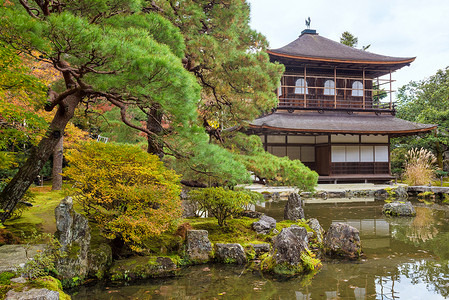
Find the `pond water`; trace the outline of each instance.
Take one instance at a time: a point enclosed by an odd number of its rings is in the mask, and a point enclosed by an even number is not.
[[[356,262],[329,260],[323,262],[323,269],[312,278],[296,278],[288,280],[279,280],[252,272],[246,272],[243,267],[224,265],[208,265],[194,266],[183,270],[181,276],[173,278],[143,281],[124,286],[118,286],[102,284],[79,288],[71,292],[73,299],[296,299],[424,299],[446,299],[449,295],[449,209],[435,205],[430,207],[420,206],[415,207],[418,215],[414,218],[386,218],[381,213],[383,202],[372,199],[356,199],[322,200],[308,199],[304,207],[306,218],[317,218],[326,230],[332,223],[343,222],[359,229],[365,258]],[[279,220],[283,218],[284,201],[265,203],[264,207],[257,207],[257,209]]]

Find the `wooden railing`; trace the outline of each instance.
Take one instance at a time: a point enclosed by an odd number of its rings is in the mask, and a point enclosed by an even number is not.
[[[345,109],[394,112],[394,105],[392,101],[392,80],[390,74],[390,79],[369,79],[364,77],[342,77],[335,74],[332,76],[297,74],[284,74],[282,78],[280,87],[278,89],[279,109],[299,110],[310,109],[321,109],[325,110],[334,109]],[[385,96],[389,95],[389,102],[379,102],[379,87],[381,89],[380,93]],[[353,84],[358,82],[360,84],[357,89]],[[331,85],[325,86],[327,81],[332,81]],[[385,85],[389,85],[389,89]]]
[[[306,100],[300,99],[297,97],[280,97],[279,100],[278,109],[285,109],[302,110],[306,109],[311,110],[332,110],[336,109],[349,110],[385,111],[390,112],[395,112],[395,104],[386,103],[378,102],[374,104],[372,100],[366,101],[364,105],[363,102],[358,99],[344,100],[337,99],[336,103],[333,99],[325,99],[325,97],[318,97],[314,95],[312,96],[308,96]]]
[[[343,162],[339,163],[333,162],[331,165],[331,174],[389,174],[389,162]]]

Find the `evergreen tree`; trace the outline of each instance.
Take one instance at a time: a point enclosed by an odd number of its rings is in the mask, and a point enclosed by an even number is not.
[[[443,152],[447,150],[449,146],[449,66],[444,69],[438,70],[436,74],[420,81],[413,81],[404,86],[399,89],[397,97],[397,116],[403,119],[415,122],[431,124],[438,124],[438,130],[432,134],[427,135],[419,138],[405,138],[400,140],[400,142],[406,141],[405,144],[410,148],[414,147],[419,148],[423,147],[430,150],[435,153],[439,167],[443,168]]]
[[[128,107],[136,106],[145,109],[157,104],[164,109],[165,115],[173,130],[187,135],[196,120],[196,105],[199,98],[199,87],[192,76],[183,68],[181,62],[184,46],[179,30],[168,21],[154,13],[142,13],[141,1],[107,1],[103,0],[87,1],[39,1],[31,2],[23,1],[1,1],[0,22],[0,39],[16,49],[50,65],[61,73],[64,79],[62,83],[49,89],[49,98],[45,105],[46,111],[57,110],[45,135],[33,150],[27,161],[0,194],[1,220],[5,220],[38,174],[62,136],[66,126],[80,103],[102,99],[108,101],[120,109],[122,120],[130,126],[144,131],[149,135],[156,134],[149,130],[130,123],[127,116]]]

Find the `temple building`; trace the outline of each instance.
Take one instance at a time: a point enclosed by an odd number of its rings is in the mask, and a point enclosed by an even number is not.
[[[278,91],[279,104],[276,110],[255,120],[249,124],[249,133],[260,135],[266,151],[278,156],[287,156],[293,159],[299,159],[306,165],[319,174],[320,182],[355,181],[384,181],[392,179],[390,163],[390,138],[395,137],[428,133],[436,129],[437,125],[413,123],[395,117],[395,106],[393,102],[392,73],[413,62],[415,57],[408,58],[384,56],[353,48],[320,36],[315,30],[305,29],[296,40],[281,48],[267,51],[271,61],[282,63],[286,67]]]

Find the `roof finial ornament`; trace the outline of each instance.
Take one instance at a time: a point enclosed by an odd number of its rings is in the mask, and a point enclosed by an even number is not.
[[[307,27],[307,29],[310,29],[311,19],[309,16],[308,19],[305,20],[305,23]]]

